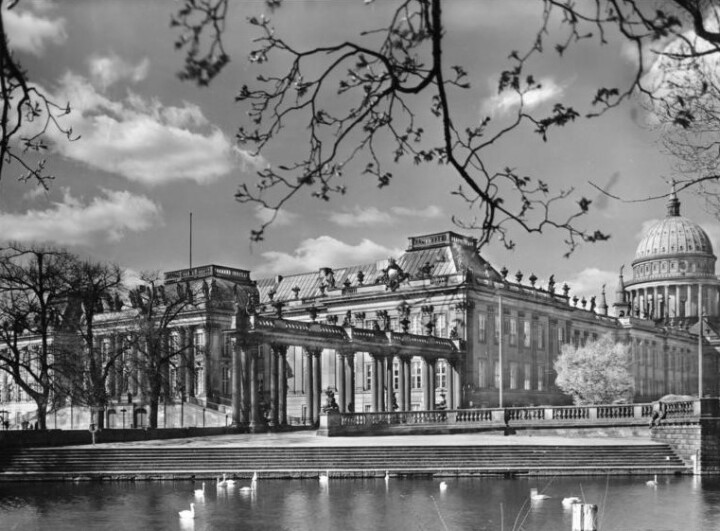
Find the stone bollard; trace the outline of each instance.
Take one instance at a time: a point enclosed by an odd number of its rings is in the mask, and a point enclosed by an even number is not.
[[[593,504],[576,503],[572,507],[572,531],[597,531],[598,521],[597,513],[598,509],[597,505]]]

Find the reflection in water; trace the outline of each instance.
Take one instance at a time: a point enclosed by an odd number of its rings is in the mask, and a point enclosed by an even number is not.
[[[264,480],[248,492],[234,488],[217,488],[214,481],[208,482],[203,500],[194,499],[193,485],[188,482],[86,483],[0,483],[0,529],[76,530],[190,529],[200,531],[236,529],[271,530],[308,530],[341,529],[345,531],[386,529],[399,530],[504,530],[561,531],[571,529],[571,511],[561,503],[564,498],[575,496],[599,507],[600,528],[604,531],[643,530],[672,530],[693,531],[720,530],[720,479],[659,476],[657,488],[649,488],[644,484],[652,477],[590,477],[498,479],[494,478],[446,478],[447,490],[440,492],[438,479],[331,479],[330,489],[315,480]],[[189,507],[195,501],[195,519],[179,520],[178,511]],[[532,487],[551,497],[535,503],[529,498]]]

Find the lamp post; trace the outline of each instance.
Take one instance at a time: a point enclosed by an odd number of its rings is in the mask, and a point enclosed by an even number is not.
[[[498,352],[499,374],[499,392],[498,396],[499,402],[499,408],[503,408],[503,387],[504,389],[503,358],[503,311],[502,296],[499,294],[499,310],[498,308],[499,315]]]
[[[123,408],[120,410],[122,414],[122,425],[123,431],[125,428],[125,418],[126,410],[127,409]]]
[[[202,410],[203,416],[203,428],[205,427],[206,419],[205,415],[206,411],[206,409],[204,406]]]

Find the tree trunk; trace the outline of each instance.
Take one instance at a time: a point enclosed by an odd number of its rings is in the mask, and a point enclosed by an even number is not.
[[[40,430],[46,430],[47,428],[46,420],[47,416],[47,397],[42,397],[36,401],[37,407],[37,428]]]

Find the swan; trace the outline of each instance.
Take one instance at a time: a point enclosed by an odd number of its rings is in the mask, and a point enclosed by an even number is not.
[[[445,492],[447,489],[447,484],[445,481],[441,481],[439,485],[439,488],[441,492]]]
[[[195,518],[194,503],[190,503],[190,509],[188,510],[184,510],[178,512],[180,519],[186,520]]]
[[[225,473],[223,473],[223,481],[226,486],[230,487],[235,486],[236,482],[234,479],[227,479]]]
[[[225,476],[223,473],[223,477],[222,480],[219,476],[217,479],[217,487],[219,488],[223,488],[227,487],[227,481],[225,480]]]
[[[194,494],[195,498],[204,498],[205,492],[205,482],[202,483],[202,488],[200,489],[196,489],[194,490]]]
[[[647,486],[652,487],[657,487],[658,485],[657,479],[657,475],[654,475],[654,479],[652,480],[648,480],[646,483]]]
[[[254,472],[251,481],[253,482],[251,483],[256,483],[258,480],[258,476],[256,472]]]
[[[318,477],[320,484],[325,485],[328,483],[329,479],[329,471],[325,471],[327,472],[324,474],[320,474]]]
[[[240,492],[245,492],[245,493],[254,491],[256,489],[257,485],[257,474],[258,473],[254,472],[251,481],[251,485],[249,486],[243,486],[239,488]]]
[[[562,505],[568,507],[578,503],[582,503],[582,500],[578,497],[572,496],[574,497],[569,497],[563,498],[562,503]]]
[[[530,499],[536,501],[548,499],[551,497],[548,495],[544,494],[540,494],[536,488],[532,488],[530,492]]]
[[[388,482],[390,478],[389,471],[386,470],[384,478],[387,484],[387,482]]]

